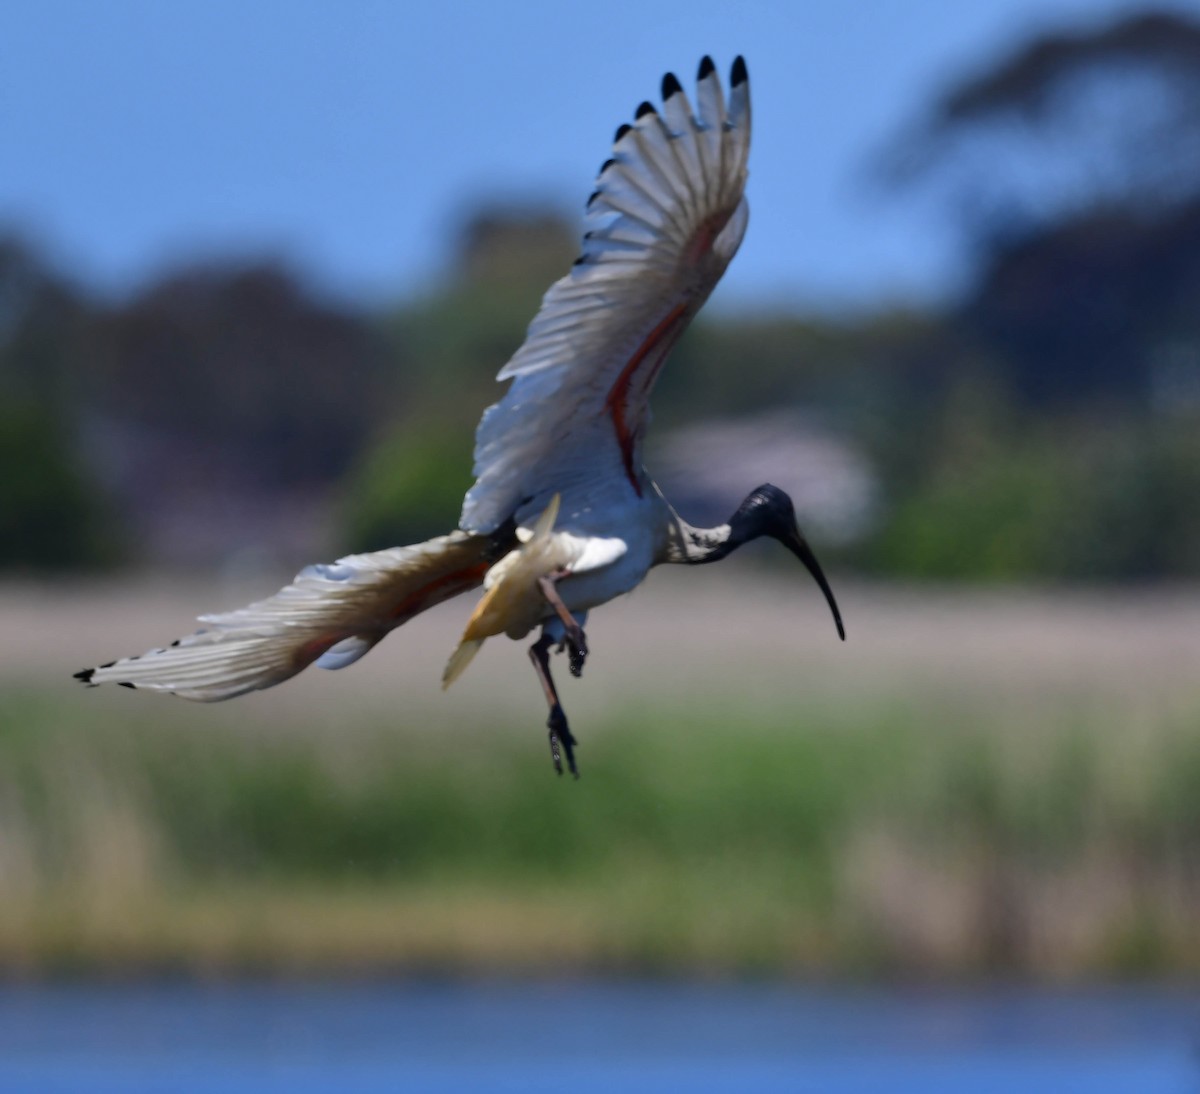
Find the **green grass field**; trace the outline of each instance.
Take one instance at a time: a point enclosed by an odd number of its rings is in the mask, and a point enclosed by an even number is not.
[[[210,708],[118,690],[87,691],[32,669],[7,680],[0,695],[0,967],[20,974],[186,972],[577,971],[779,975],[956,977],[1013,973],[1051,979],[1200,973],[1200,682],[1189,682],[1191,607],[1132,624],[1121,605],[1060,605],[1083,648],[1114,629],[1141,643],[1126,654],[1124,674],[1066,642],[1026,663],[1019,638],[1049,606],[1042,597],[965,614],[950,595],[939,618],[941,662],[922,673],[900,659],[908,602],[864,591],[856,606],[859,644],[830,652],[853,667],[764,673],[724,652],[707,655],[705,693],[680,694],[669,656],[655,678],[596,663],[563,697],[591,695],[576,718],[582,780],[553,776],[532,676],[491,717],[480,713],[485,692],[527,664],[520,649],[502,643],[473,690],[443,696],[377,669],[352,703],[351,669],[239,703]],[[619,644],[654,636],[650,624],[678,594],[642,604]],[[962,652],[981,624],[1011,656]],[[1136,629],[1167,631],[1160,651]],[[753,617],[760,627],[774,619],[766,606]],[[699,651],[674,651],[694,669]]]

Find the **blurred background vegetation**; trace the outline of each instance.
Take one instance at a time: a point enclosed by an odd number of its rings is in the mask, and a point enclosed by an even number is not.
[[[1176,676],[1149,700],[1135,668],[1123,685],[1140,697],[1126,707],[1082,686],[1032,693],[1018,677],[994,708],[904,684],[845,707],[823,691],[786,710],[777,688],[761,711],[610,708],[589,731],[585,782],[568,808],[547,771],[531,679],[527,724],[501,725],[463,749],[449,726],[439,742],[394,724],[455,716],[417,703],[400,714],[350,710],[335,726],[287,707],[290,737],[249,707],[253,732],[204,732],[208,711],[110,705],[97,717],[92,696],[10,685],[0,714],[1,962],[11,969],[149,965],[335,967],[380,961],[650,968],[1111,972],[1200,969],[1195,863],[1200,852],[1200,696]],[[952,86],[877,159],[874,183],[896,201],[929,202],[957,221],[974,258],[955,297],[934,306],[832,315],[781,308],[737,317],[707,311],[678,348],[659,385],[649,469],[690,520],[722,520],[749,487],[770,478],[789,488],[828,569],[865,580],[1090,586],[1153,582],[1186,589],[1200,569],[1200,22],[1179,13],[1146,12],[1081,32],[1041,37]],[[424,539],[452,528],[471,475],[472,431],[545,288],[572,260],[577,226],[537,209],[508,204],[476,210],[462,225],[448,276],[390,307],[366,310],[322,297],[295,271],[269,258],[181,266],[120,300],[93,295],[12,228],[0,242],[0,565],[9,578],[207,573],[266,556],[273,568]],[[1109,748],[1132,724],[1133,752]]]
[[[930,200],[958,219],[976,257],[956,299],[924,311],[834,317],[786,312],[701,318],[661,380],[655,453],[667,488],[696,519],[725,514],[756,473],[749,445],[674,453],[673,428],[705,422],[716,439],[722,425],[790,410],[791,464],[805,464],[816,443],[837,491],[799,484],[800,506],[841,567],[884,578],[1092,580],[1196,577],[1200,567],[1200,24],[1177,14],[1143,14],[1085,33],[1044,38],[949,88],[915,127],[881,152],[875,181],[900,200]],[[420,295],[374,313],[319,299],[296,273],[266,260],[179,268],[117,302],[94,299],[14,234],[0,244],[0,448],[25,471],[4,481],[0,565],[29,569],[217,562],[240,542],[291,543],[299,560],[315,549],[364,549],[417,540],[452,527],[470,472],[471,436],[480,411],[498,396],[493,374],[518,344],[544,290],[574,253],[575,226],[535,210],[506,206],[477,211],[462,227],[451,274]]]

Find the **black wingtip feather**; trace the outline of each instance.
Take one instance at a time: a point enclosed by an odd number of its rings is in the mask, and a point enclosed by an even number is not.
[[[662,77],[661,93],[664,103],[674,95],[681,92],[682,88],[679,81],[673,73],[669,72]]]
[[[86,684],[90,683],[95,672],[95,668],[87,668],[73,674],[73,678],[81,681]]]
[[[715,71],[715,64],[710,56],[706,55],[700,61],[697,77],[698,81],[705,79]]]
[[[746,64],[743,57],[740,55],[734,60],[731,71],[731,87],[736,88],[748,80],[748,73]]]
[[[619,142],[625,135],[631,131],[632,127],[628,124],[623,123],[616,131],[613,143],[615,144]]]
[[[640,104],[635,113],[635,118],[639,120],[644,117],[650,114],[657,114],[657,110],[652,103],[645,101]]]

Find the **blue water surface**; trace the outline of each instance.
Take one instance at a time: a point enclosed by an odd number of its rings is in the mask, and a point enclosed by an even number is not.
[[[638,1091],[939,1092],[1095,1094],[1200,1092],[1200,990],[1154,988],[1059,991],[1012,987],[969,990],[891,990],[632,982],[402,983],[156,983],[129,985],[11,985],[0,987],[0,1093],[187,1094],[207,1091],[303,1094],[321,1091]]]

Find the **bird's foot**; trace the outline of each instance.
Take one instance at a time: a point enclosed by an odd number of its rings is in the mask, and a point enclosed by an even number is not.
[[[577,624],[573,628],[566,631],[565,641],[569,656],[569,668],[572,675],[577,678],[581,677],[588,653],[586,638],[583,628]]]
[[[563,772],[562,755],[565,751],[568,769],[577,780],[579,775],[574,756],[574,747],[577,743],[570,731],[565,714],[560,704],[555,703],[551,709],[547,724],[549,731],[549,740],[552,759],[556,771],[560,776]]]

